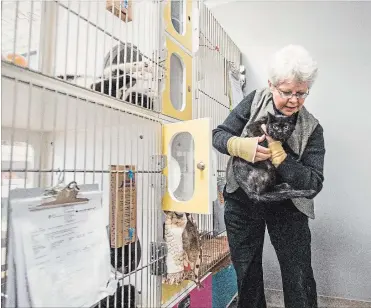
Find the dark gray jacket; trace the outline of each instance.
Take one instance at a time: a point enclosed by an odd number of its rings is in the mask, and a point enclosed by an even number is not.
[[[322,190],[324,178],[323,172],[325,149],[322,125],[318,124],[310,136],[304,151],[300,159],[287,144],[283,144],[284,149],[288,155],[284,162],[277,168],[277,172],[282,181],[287,183],[296,189],[307,190],[313,189],[318,193]],[[213,130],[213,146],[220,152],[224,154],[229,155],[227,151],[227,141],[233,136],[240,136],[244,128],[250,117],[250,110],[256,91],[253,91],[238,104],[232,111],[223,123]],[[314,218],[314,213],[309,214],[305,212],[310,218]]]

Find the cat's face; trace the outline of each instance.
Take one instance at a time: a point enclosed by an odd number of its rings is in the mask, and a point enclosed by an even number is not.
[[[295,117],[293,116],[275,116],[269,113],[268,112],[268,117],[266,126],[267,128],[267,134],[275,140],[279,141],[284,142],[290,137],[295,128]]]

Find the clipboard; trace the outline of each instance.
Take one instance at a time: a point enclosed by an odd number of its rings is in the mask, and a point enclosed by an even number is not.
[[[42,306],[55,307],[64,307],[93,306],[105,297],[114,294],[118,281],[112,274],[110,264],[110,256],[108,235],[102,207],[102,194],[98,184],[79,185],[74,181],[65,186],[58,185],[51,188],[16,189],[9,194],[11,208],[9,242],[8,269],[8,282],[6,306],[38,307]],[[52,258],[41,258],[52,254],[58,257],[58,263]],[[66,242],[64,246],[58,248],[55,244],[60,245],[63,238]],[[43,249],[39,255],[32,248]],[[57,231],[60,232],[55,239],[50,239]],[[40,261],[47,270],[39,266]],[[96,262],[99,266],[94,267],[92,262]],[[71,237],[75,238],[70,242]],[[34,236],[39,237],[34,240]]]
[[[78,198],[77,195],[80,189],[77,184],[76,181],[71,181],[65,188],[60,191],[56,191],[52,188],[52,194],[55,191],[55,199],[55,200],[47,202],[43,202],[39,205],[35,207],[32,207],[28,210],[32,211],[36,211],[40,210],[66,206],[78,205],[81,204],[85,204],[90,200],[87,198]],[[50,198],[49,195],[48,198]]]

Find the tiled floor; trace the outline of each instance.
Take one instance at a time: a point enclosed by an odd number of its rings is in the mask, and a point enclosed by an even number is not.
[[[337,298],[321,296],[318,296],[318,308],[371,308],[371,302],[349,300]],[[265,295],[267,304],[267,308],[285,308],[283,298],[283,292],[279,290],[269,289],[265,289]],[[228,308],[237,308],[237,298],[231,302]],[[223,264],[223,266],[230,263],[230,258],[227,258]]]
[[[318,307],[321,308],[371,308],[371,302],[349,300],[319,296],[318,299]],[[283,302],[282,291],[272,290],[266,290],[266,297],[268,305],[268,308],[284,308]],[[237,299],[235,299],[228,308],[237,308]]]
[[[321,308],[371,308],[371,302],[357,301],[353,300],[349,300],[337,298],[332,297],[318,296],[318,307]],[[272,308],[281,307],[279,308],[284,308],[283,293],[282,291],[278,290],[266,289],[265,292],[267,303],[269,303]]]
[[[230,305],[228,308],[237,308],[237,299],[235,299]],[[275,308],[277,307],[273,306],[268,305],[267,308]]]

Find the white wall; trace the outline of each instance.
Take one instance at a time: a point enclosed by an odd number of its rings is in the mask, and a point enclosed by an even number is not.
[[[370,176],[371,172],[369,135],[371,131],[371,122],[369,118],[371,103],[369,94],[371,82],[370,74],[371,70],[371,2],[256,2],[242,1],[214,7],[213,12],[222,25],[241,50],[244,64],[247,68],[247,92],[265,85],[267,80],[266,69],[267,57],[278,48],[290,43],[301,44],[307,48],[318,61],[320,69],[319,78],[306,102],[308,109],[318,117],[324,129],[327,152],[325,163],[325,187],[316,200],[316,219],[310,222],[312,231],[313,247],[313,265],[319,293],[324,295],[363,300],[371,300],[371,206]],[[279,266],[272,246],[267,237],[264,261],[266,287],[282,289]]]

